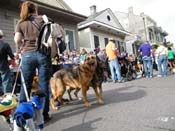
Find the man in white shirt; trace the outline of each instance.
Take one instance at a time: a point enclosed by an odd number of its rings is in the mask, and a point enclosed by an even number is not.
[[[164,43],[160,43],[160,45],[157,49],[156,51],[158,64],[158,77],[162,77],[162,76],[166,77],[167,75],[168,59],[167,61],[168,51],[167,49],[164,45]]]

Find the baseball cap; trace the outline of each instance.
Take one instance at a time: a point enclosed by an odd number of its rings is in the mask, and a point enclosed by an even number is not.
[[[4,34],[2,30],[0,30],[0,36],[4,36]]]

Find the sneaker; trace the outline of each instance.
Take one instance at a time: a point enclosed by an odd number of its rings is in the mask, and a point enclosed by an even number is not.
[[[150,76],[150,78],[153,78],[153,76]]]
[[[113,80],[113,83],[116,83],[116,80]]]
[[[159,75],[157,75],[158,78],[159,76],[159,78],[163,76]]]
[[[125,82],[123,79],[122,80],[118,80],[118,83],[122,83]]]

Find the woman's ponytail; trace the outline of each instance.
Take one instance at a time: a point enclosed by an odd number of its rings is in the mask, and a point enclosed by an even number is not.
[[[24,1],[26,2],[23,2],[21,6],[20,17],[20,22],[26,21],[30,15],[31,14],[36,12],[37,7],[34,3],[29,1]]]

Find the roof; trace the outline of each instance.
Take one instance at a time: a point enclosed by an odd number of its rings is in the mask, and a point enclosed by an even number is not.
[[[76,13],[71,10],[67,9],[69,8],[65,9],[55,6],[51,5],[37,0],[29,0],[37,4],[40,9],[39,8],[39,12],[40,12],[44,13],[43,12],[47,14],[48,13],[49,15],[56,16],[69,17],[65,20],[67,20],[67,19],[76,21],[76,23],[78,23],[85,20],[88,17],[81,14]],[[7,9],[7,10],[10,9],[11,5],[12,6],[18,10],[19,10],[19,5],[24,1],[26,0],[0,0],[0,5]]]
[[[72,10],[68,5],[68,4],[63,1],[65,0],[36,0],[34,1],[39,1],[43,3],[57,7],[67,10],[72,11]]]
[[[79,23],[78,25],[78,29],[82,29],[87,27],[97,25],[95,26],[102,27],[106,27],[107,29],[116,31],[126,35],[126,34],[129,35],[130,33],[124,30],[123,26],[121,25],[116,16],[115,16],[110,8],[106,8],[108,9],[105,9],[99,12],[94,13],[96,14],[91,15],[84,21]],[[112,24],[108,22],[108,23],[104,21],[101,19],[98,18],[105,13],[106,12],[111,16],[113,21],[114,21],[115,24],[113,26]]]
[[[82,25],[92,21],[96,19],[95,18],[107,10],[106,8],[105,10],[99,11],[101,12],[96,12],[95,14],[88,16],[88,18],[84,21],[79,23],[78,25]]]
[[[41,2],[36,0],[30,0],[33,2],[38,4],[38,5],[48,9],[53,10],[55,11],[65,13],[63,14],[74,16],[81,19],[86,19],[87,17],[83,15],[73,12],[69,10],[67,10],[54,6],[50,5],[46,3]]]

